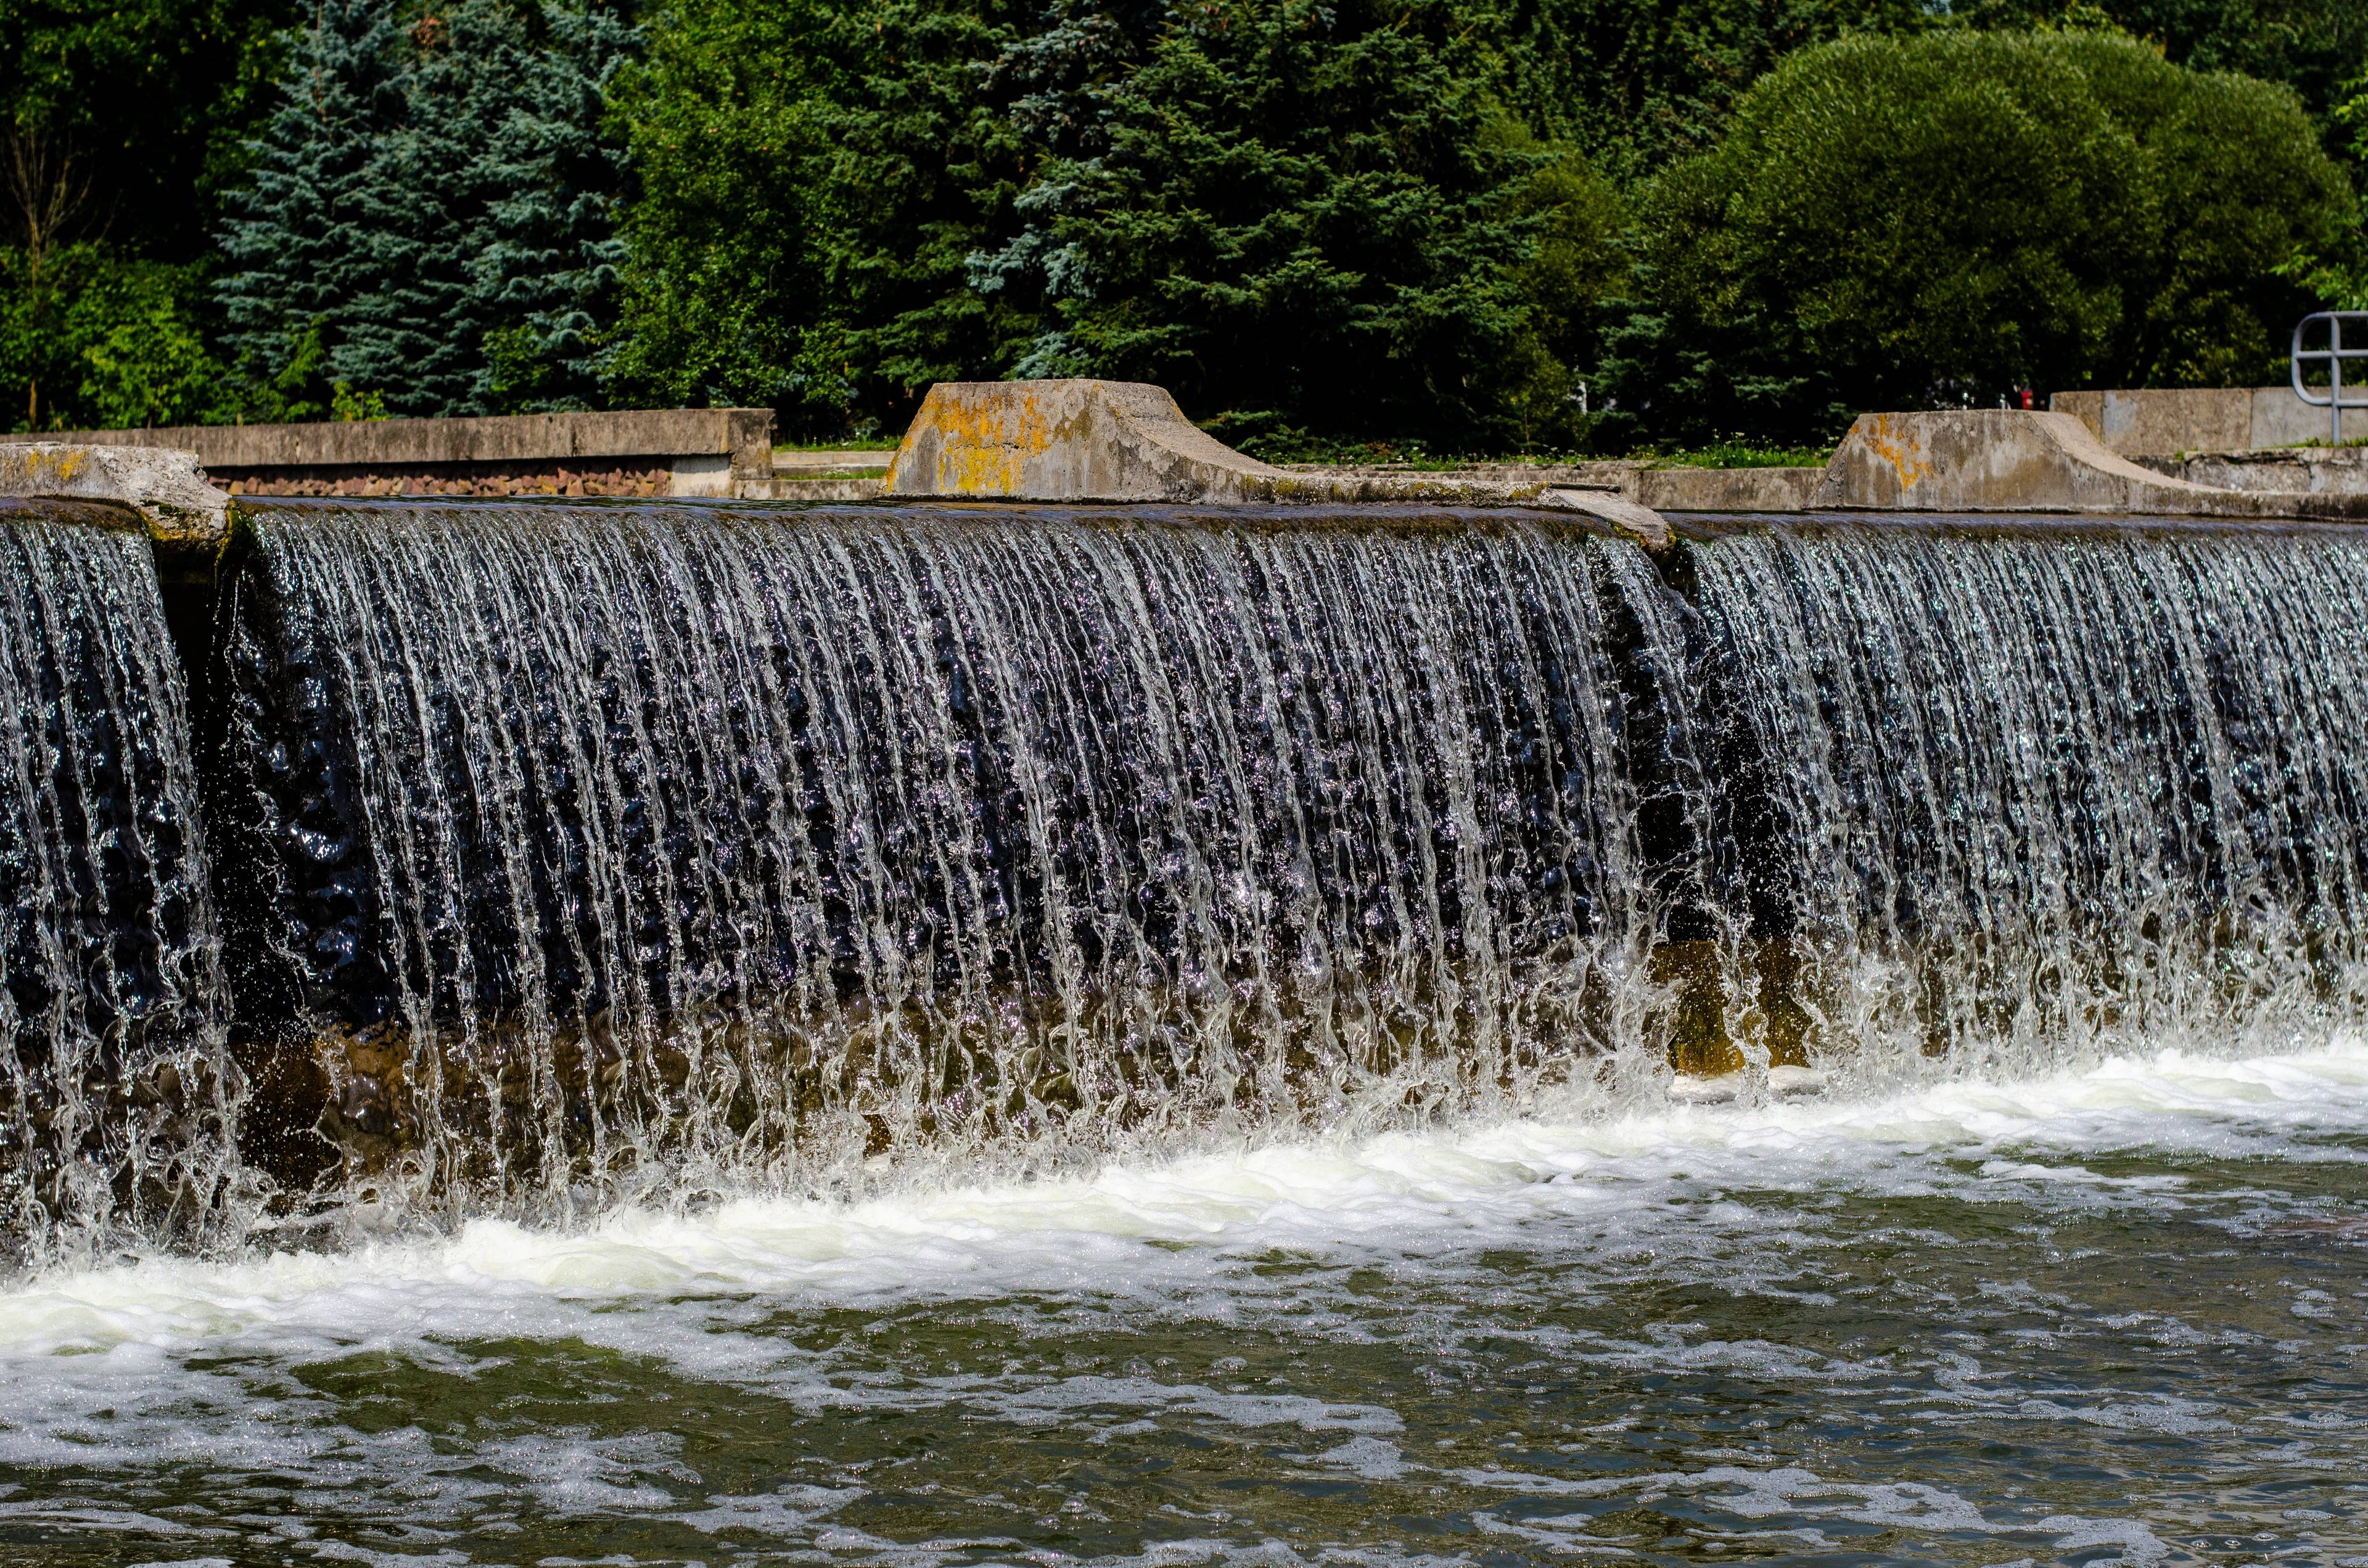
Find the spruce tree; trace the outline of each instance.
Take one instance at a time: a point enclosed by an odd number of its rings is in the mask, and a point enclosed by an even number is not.
[[[368,221],[383,204],[374,198],[378,144],[404,113],[398,26],[388,0],[319,0],[309,25],[291,31],[280,104],[249,150],[254,159],[253,187],[231,197],[234,217],[222,233],[222,247],[232,267],[216,290],[229,327],[223,338],[248,386],[248,404],[260,417],[302,420],[328,413],[328,389],[322,344],[343,338],[356,303],[375,295],[383,281]]]
[[[1461,1],[1172,0],[1154,23],[1112,9],[1099,30],[1061,6],[1041,37],[1007,56],[1007,69],[1056,78],[1015,104],[1053,146],[1015,203],[1025,227],[1001,249],[973,258],[975,286],[1040,300],[1047,327],[1013,368],[1019,376],[1088,374],[1161,381],[1195,415],[1235,414],[1228,434],[1252,435],[1251,415],[1283,416],[1328,436],[1419,434],[1457,445],[1521,438],[1509,407],[1543,371],[1523,278],[1551,215],[1530,197],[1562,153],[1538,143],[1504,107],[1500,12]]]
[[[297,35],[287,103],[256,149],[261,172],[224,248],[247,266],[222,285],[238,353],[280,417],[317,416],[329,382],[390,414],[445,416],[585,405],[596,394],[598,340],[617,265],[612,208],[622,176],[622,152],[599,135],[604,90],[633,40],[631,28],[603,5],[557,6],[537,14],[503,0],[462,0],[445,12],[404,13],[382,0],[328,0],[313,26]]]

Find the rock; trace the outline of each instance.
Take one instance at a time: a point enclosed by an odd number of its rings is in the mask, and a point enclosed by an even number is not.
[[[0,495],[108,501],[126,505],[141,514],[153,539],[160,545],[211,551],[220,547],[227,532],[229,497],[210,484],[193,452],[176,449],[86,445],[38,441],[0,444]]]

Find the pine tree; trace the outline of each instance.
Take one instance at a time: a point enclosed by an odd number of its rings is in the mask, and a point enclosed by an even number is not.
[[[1035,293],[1048,326],[1013,369],[1020,376],[1089,374],[1161,381],[1195,414],[1289,415],[1326,435],[1421,433],[1453,444],[1519,438],[1508,409],[1543,365],[1522,279],[1549,215],[1527,196],[1561,153],[1535,143],[1502,106],[1501,13],[1470,0],[1170,0],[1154,28],[1120,11],[1096,35],[1064,6],[1015,62],[1056,62],[1069,81],[1018,102],[1060,138],[1015,204],[1026,225],[1010,244],[973,260],[976,287]]]
[[[322,344],[343,336],[354,304],[375,294],[382,280],[369,225],[379,142],[404,112],[396,46],[402,35],[387,0],[319,0],[309,25],[292,31],[281,104],[249,150],[255,160],[253,187],[231,198],[235,216],[221,238],[233,267],[216,290],[229,327],[223,338],[247,384],[248,403],[262,418],[319,418],[329,411]]]
[[[599,135],[604,90],[634,40],[630,27],[597,3],[528,13],[506,0],[469,0],[397,27],[397,8],[382,0],[326,0],[313,25],[297,36],[289,99],[256,148],[261,173],[224,247],[246,267],[222,285],[236,349],[280,417],[317,416],[330,382],[391,414],[448,415],[585,405],[597,392],[596,361],[618,260],[611,210],[622,178],[622,152]],[[370,103],[371,113],[348,112],[347,100]]]

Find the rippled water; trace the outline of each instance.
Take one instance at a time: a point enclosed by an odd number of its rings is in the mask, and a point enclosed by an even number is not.
[[[450,1239],[221,1266],[164,1262],[43,1278],[0,1298],[0,1532],[15,1562],[481,1563],[1725,1562],[2368,1562],[2368,1043],[2348,1038],[2245,1062],[2172,1052],[2018,1084],[1946,1084],[1871,1102],[1665,1107],[1284,1145],[1014,1188],[917,1191],[851,1206],[768,1200],[541,1233],[484,1221]]]

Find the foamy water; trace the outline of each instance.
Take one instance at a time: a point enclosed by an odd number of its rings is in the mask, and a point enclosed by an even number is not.
[[[2017,1084],[1952,1084],[1862,1102],[1676,1107],[1603,1119],[1535,1119],[1118,1166],[1065,1183],[921,1192],[855,1205],[746,1200],[689,1216],[625,1213],[570,1233],[481,1221],[450,1237],[219,1265],[163,1261],[42,1278],[0,1295],[0,1527],[39,1562],[700,1562],[794,1561],[1725,1561],[1731,1556],[1985,1562],[2367,1561],[2368,1044],[2348,1037],[2311,1052],[2233,1061],[2176,1051]]]

